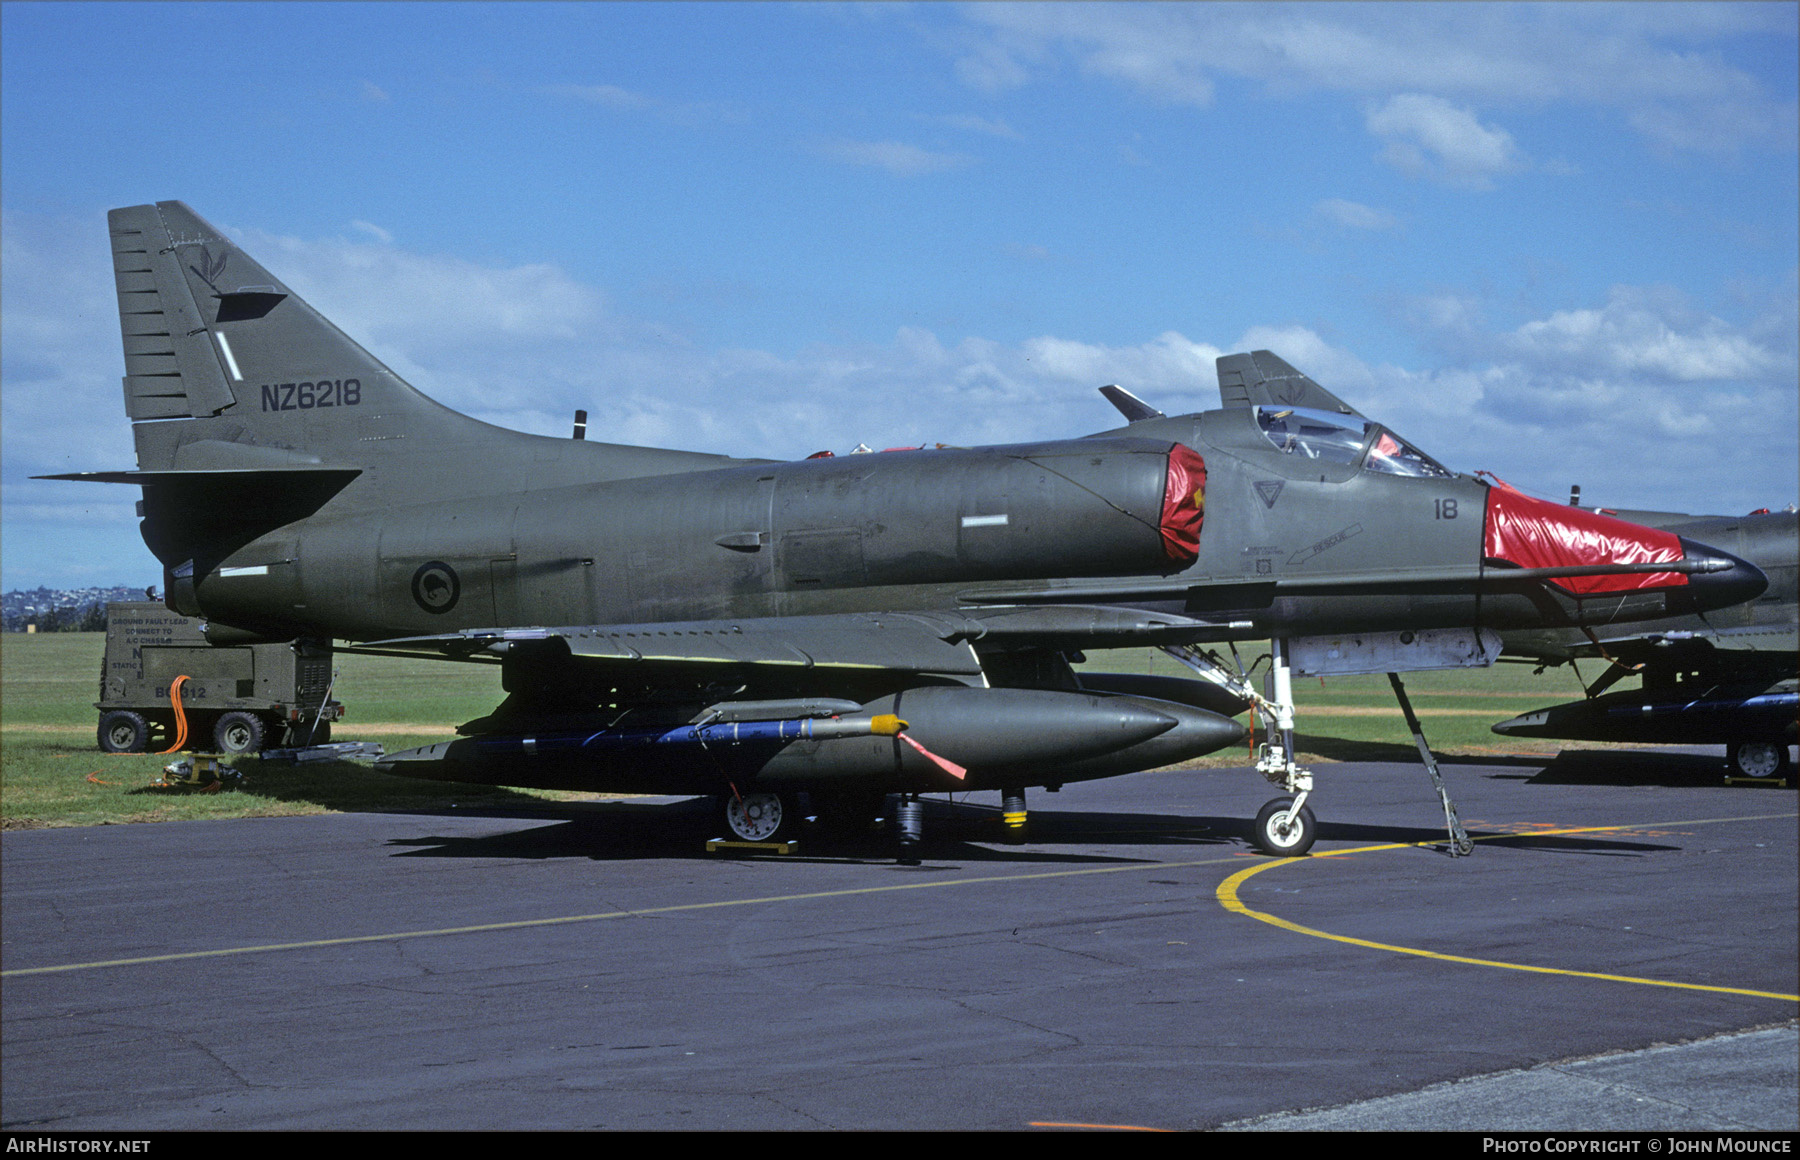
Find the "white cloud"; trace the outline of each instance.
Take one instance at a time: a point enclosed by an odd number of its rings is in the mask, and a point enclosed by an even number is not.
[[[337,238],[315,242],[246,230],[237,240],[276,275],[346,329],[373,342],[397,343],[406,349],[423,342],[452,347],[476,336],[485,344],[568,338],[608,327],[606,296],[574,280],[554,265],[534,264],[509,268],[490,267],[447,256],[415,254],[386,244],[372,245]],[[354,222],[389,243],[385,230]]]
[[[387,244],[393,242],[393,235],[388,231],[372,223],[357,219],[350,223],[352,227],[374,237],[382,243]]]
[[[1352,201],[1334,198],[1322,200],[1315,204],[1314,211],[1321,217],[1343,228],[1370,231],[1383,231],[1397,228],[1398,221],[1393,214]]]
[[[822,143],[819,148],[824,155],[850,164],[883,169],[898,176],[914,176],[962,167],[972,162],[973,158],[962,154],[935,152],[905,143],[892,141],[870,142],[840,140]]]
[[[1559,369],[1576,366],[1672,382],[1735,381],[1778,375],[1788,360],[1722,320],[1693,311],[1673,290],[1614,286],[1604,308],[1561,311],[1520,326],[1502,345],[1529,364]]]
[[[952,128],[1000,138],[1015,140],[1022,140],[1022,134],[1002,120],[971,115],[949,115],[933,119]]]
[[[650,108],[654,103],[651,98],[615,85],[605,84],[584,85],[570,84],[544,86],[541,92],[618,110]]]
[[[980,4],[961,9],[971,27],[955,67],[964,82],[988,90],[1023,87],[1069,63],[1085,74],[1110,78],[1152,99],[1207,107],[1214,100],[1217,77],[1257,81],[1273,94],[1324,90],[1380,98],[1411,91],[1484,106],[1563,103],[1618,110],[1636,130],[1667,148],[1725,152],[1750,141],[1790,149],[1796,125],[1793,93],[1771,88],[1725,59],[1717,45],[1735,39],[1784,44],[1791,55],[1796,24],[1792,5],[1134,5]]]
[[[1492,178],[1521,168],[1524,161],[1508,132],[1479,122],[1471,111],[1454,106],[1439,97],[1404,92],[1366,110],[1366,125],[1370,132],[1387,143],[1381,157],[1410,176],[1423,176],[1443,183],[1477,189],[1492,189]]]
[[[545,95],[623,113],[645,113],[662,123],[687,128],[716,124],[740,124],[748,119],[743,110],[719,103],[671,101],[610,84],[558,84],[539,87],[536,91]]]

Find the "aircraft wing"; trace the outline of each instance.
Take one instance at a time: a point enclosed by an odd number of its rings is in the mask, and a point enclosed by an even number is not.
[[[1717,653],[1751,658],[1757,655],[1792,658],[1800,649],[1800,625],[1789,623],[1716,628],[1684,626],[1676,628],[1631,631],[1631,626],[1623,625],[1597,632],[1593,638],[1567,630],[1530,630],[1503,634],[1508,654],[1558,663],[1572,659],[1615,658],[1624,663],[1657,665],[1666,659],[1674,661],[1689,660],[1698,654]]]
[[[866,613],[633,624],[476,629],[365,642],[345,650],[437,656],[449,659],[496,661],[515,649],[541,647],[566,648],[571,659],[652,680],[709,679],[755,671],[768,678],[810,670],[883,671],[934,676],[974,685],[985,683],[976,645],[1078,647],[1119,647],[1190,641],[1216,622],[1181,615],[1088,605],[989,606],[977,612]]]
[[[1199,614],[1205,610],[1266,607],[1277,597],[1366,594],[1371,593],[1422,594],[1515,591],[1520,585],[1564,578],[1669,573],[1700,575],[1731,570],[1732,564],[1724,559],[1703,557],[1663,562],[1525,567],[1480,566],[1402,569],[1253,580],[1230,577],[1132,577],[1095,581],[1047,581],[1005,590],[970,590],[958,595],[964,605],[1107,604],[1183,601],[1189,614]]]

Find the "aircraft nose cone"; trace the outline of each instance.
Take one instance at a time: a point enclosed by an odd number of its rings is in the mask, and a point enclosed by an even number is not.
[[[1768,588],[1768,577],[1754,564],[1714,547],[1682,537],[1679,541],[1685,558],[1706,565],[1708,570],[1689,573],[1687,585],[1671,593],[1671,604],[1684,601],[1691,607],[1675,610],[1684,613],[1697,613],[1733,606],[1756,598]]]

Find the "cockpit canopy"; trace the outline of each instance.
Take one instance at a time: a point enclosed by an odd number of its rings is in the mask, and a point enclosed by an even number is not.
[[[1370,471],[1400,476],[1450,478],[1454,474],[1379,424],[1361,418],[1310,409],[1262,405],[1256,408],[1257,422],[1265,437],[1281,452],[1315,460],[1361,467]]]

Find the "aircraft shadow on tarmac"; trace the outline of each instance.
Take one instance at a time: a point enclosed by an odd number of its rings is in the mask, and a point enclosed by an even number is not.
[[[335,760],[299,764],[239,756],[228,763],[243,776],[241,781],[227,784],[225,791],[279,802],[313,805],[335,812],[372,814],[449,813],[476,811],[486,814],[516,814],[526,817],[541,816],[566,804],[505,787],[421,780],[382,774],[358,762]],[[127,791],[133,795],[171,795],[195,792],[190,787],[153,785]]]
[[[1033,811],[1029,838],[1021,844],[1008,844],[996,809],[953,802],[929,801],[920,855],[928,862],[1049,865],[1097,865],[1186,861],[1190,855],[1250,853],[1251,822],[1239,817],[1092,811]],[[539,860],[577,857],[593,861],[659,859],[710,860],[734,855],[705,853],[706,841],[724,836],[711,802],[704,798],[680,801],[575,803],[526,813],[507,811],[464,810],[465,816],[533,818],[550,824],[475,836],[434,836],[391,840],[396,856]],[[845,835],[810,826],[799,835],[798,853],[778,857],[783,861],[892,862],[896,841],[884,831]],[[1671,850],[1673,846],[1585,835],[1494,834],[1477,828],[1470,832],[1486,845],[1541,851],[1619,856]],[[1444,849],[1444,831],[1427,827],[1320,822],[1319,839],[1356,845],[1417,844]],[[1155,851],[1155,855],[1107,851],[1108,847]]]
[[[1491,775],[1533,784],[1556,785],[1654,786],[1675,787],[1719,785],[1729,770],[1721,751],[1696,752],[1619,748],[1565,749],[1556,754],[1434,754],[1443,769],[1474,765],[1516,770],[1520,773]],[[1314,754],[1338,762],[1372,762],[1418,765],[1418,750],[1411,744],[1347,740],[1302,735],[1297,742],[1303,754]]]
[[[1527,784],[1684,787],[1695,786],[1723,786],[1728,767],[1721,756],[1699,753],[1622,749],[1564,750],[1543,766],[1537,774],[1526,779]]]

